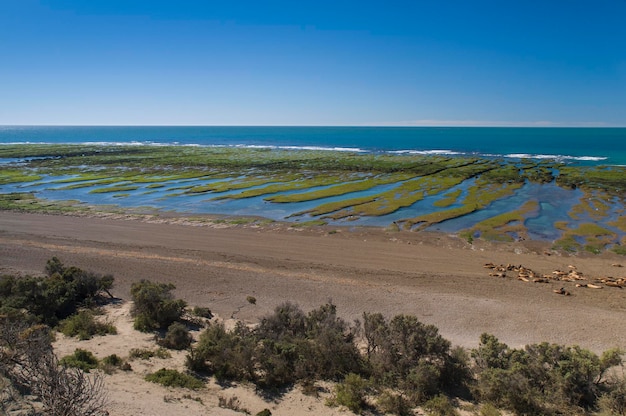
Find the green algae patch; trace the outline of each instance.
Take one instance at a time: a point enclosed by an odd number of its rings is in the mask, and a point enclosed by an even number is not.
[[[6,168],[4,169],[0,169],[0,185],[15,183],[33,182],[41,179],[40,175],[21,169],[16,169]]]
[[[610,194],[622,195],[626,190],[626,167],[620,166],[577,167],[564,166],[559,168],[559,174],[556,179],[557,184],[564,187],[569,187],[573,188],[580,187],[587,189],[596,189],[603,190]]]
[[[285,195],[276,195],[265,198],[268,202],[280,203],[303,202],[316,200],[329,197],[342,196],[350,193],[369,190],[377,186],[391,184],[406,180],[415,176],[413,174],[405,173],[394,173],[376,177],[372,177],[364,179],[360,178],[357,180],[332,186],[328,188],[314,191]]]
[[[254,189],[245,190],[239,193],[235,194],[219,196],[213,198],[214,200],[229,199],[241,199],[260,196],[282,192],[286,192],[304,189],[308,189],[314,187],[331,185],[351,180],[351,175],[322,174],[320,175],[309,175],[306,177],[302,176],[298,178],[292,177],[279,177],[275,178],[274,183],[267,186]],[[269,196],[266,200],[271,200]]]
[[[562,237],[556,241],[553,248],[573,252],[584,250],[592,253],[597,254],[605,250],[608,246],[617,242],[617,235],[613,232],[595,223],[585,223],[579,224],[577,228],[568,228],[559,222],[559,229],[563,229],[564,233]]]
[[[503,163],[502,165],[496,168],[488,170],[481,175],[482,179],[488,182],[503,183],[522,183],[525,181],[525,177],[521,173],[520,169],[515,165],[511,163]]]
[[[88,192],[93,194],[108,193],[113,193],[131,191],[137,190],[140,187],[136,185],[120,185],[116,186],[113,186],[94,189]]]
[[[446,193],[443,198],[433,203],[435,207],[443,208],[448,207],[456,203],[458,199],[462,193],[462,189],[459,189],[454,191]]]
[[[626,215],[621,215],[617,220],[609,223],[609,225],[613,226],[624,232],[626,232]]]
[[[623,237],[621,242],[614,245],[611,249],[615,254],[626,256],[626,236],[624,237]]]
[[[555,178],[553,174],[555,167],[554,165],[544,165],[531,163],[521,167],[523,168],[522,176],[532,182],[541,183],[548,183],[553,182]]]
[[[377,195],[373,200],[351,207],[351,209],[333,213],[329,217],[335,219],[358,216],[380,216],[390,214],[401,208],[410,206],[424,198],[425,196],[437,194],[459,184],[463,181],[463,177],[449,177],[427,176],[409,180],[403,182],[393,189]]]
[[[570,218],[579,220],[584,218],[586,214],[592,219],[598,221],[608,217],[612,204],[609,202],[612,197],[605,192],[597,191],[587,191],[581,199],[580,203],[571,208],[569,214]]]
[[[245,189],[282,181],[292,181],[300,178],[302,174],[286,173],[279,174],[277,173],[270,173],[265,175],[259,175],[257,174],[238,178],[233,180],[225,180],[203,185],[193,186],[184,192],[188,194],[218,193]]]
[[[527,229],[523,224],[526,218],[526,215],[537,210],[539,206],[538,201],[532,200],[523,204],[519,209],[492,217],[478,223],[473,227],[468,230],[461,232],[465,235],[469,235],[473,236],[478,233],[481,238],[491,241],[501,241],[510,242],[515,240],[514,236],[518,236],[523,238],[527,238]]]
[[[328,224],[326,221],[319,219],[315,220],[313,220],[301,222],[294,223],[289,226],[293,228],[309,227],[320,226],[324,226]]]
[[[0,210],[7,210],[25,212],[52,213],[75,213],[88,212],[89,208],[76,201],[51,201],[38,198],[31,193],[8,193],[6,194],[0,194]]]
[[[417,225],[420,230],[434,224],[439,223],[452,218],[457,218],[482,209],[491,203],[497,200],[511,195],[522,186],[522,183],[502,183],[498,184],[485,182],[482,178],[468,189],[468,193],[466,197],[462,202],[462,206],[450,209],[438,211],[408,219],[403,221],[404,227],[409,229]]]

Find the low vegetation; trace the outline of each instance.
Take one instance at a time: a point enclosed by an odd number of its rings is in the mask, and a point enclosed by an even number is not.
[[[165,329],[175,322],[180,320],[183,315],[187,305],[185,301],[181,299],[174,299],[172,292],[176,287],[171,284],[158,283],[145,280],[139,282],[133,283],[131,287],[131,294],[134,305],[133,314],[135,317],[134,326],[138,331],[148,332],[157,329]]]
[[[180,372],[176,370],[162,368],[156,372],[146,375],[145,380],[168,387],[176,387],[192,389],[198,389],[203,387],[204,385],[203,381],[191,375]]]
[[[389,318],[379,313],[363,313],[361,320],[349,323],[339,317],[335,305],[328,303],[308,312],[289,302],[281,304],[252,327],[239,322],[229,331],[222,323],[213,321],[202,332],[195,344],[182,320],[182,302],[173,298],[171,285],[142,281],[132,287],[140,305],[135,315],[147,314],[144,321],[154,322],[154,328],[167,330],[158,343],[167,348],[188,349],[185,372],[163,368],[146,376],[145,380],[166,386],[197,390],[204,386],[206,377],[214,376],[221,382],[245,382],[253,384],[264,397],[277,397],[298,384],[312,392],[321,380],[335,383],[327,405],[344,407],[357,414],[368,413],[411,415],[418,407],[433,415],[457,415],[460,399],[470,402],[479,415],[624,415],[626,407],[626,380],[621,369],[624,351],[614,348],[599,355],[581,347],[541,343],[513,349],[488,333],[481,335],[478,347],[472,350],[456,347],[440,335],[435,326],[422,323],[413,315],[399,315]],[[18,394],[36,398],[51,415],[103,415],[106,407],[102,370],[109,374],[117,369],[130,370],[130,363],[114,354],[99,360],[89,351],[80,348],[58,361],[52,350],[52,334],[41,315],[31,312],[49,308],[49,298],[44,296],[32,298],[24,309],[9,308],[6,302],[23,292],[12,289],[20,280],[33,278],[14,276],[0,298],[4,311],[0,316],[0,374]],[[46,276],[39,284],[44,287],[45,279],[63,279],[71,274],[74,293],[91,294],[77,299],[88,304],[96,300],[103,288],[96,283],[90,290],[81,290],[83,276],[96,276],[67,266],[52,258],[46,265]],[[128,359],[171,358],[167,349],[130,350]],[[223,407],[243,409],[237,401],[223,398]],[[86,318],[73,318],[59,326]]]
[[[82,340],[90,339],[96,335],[116,334],[117,332],[116,328],[111,324],[103,322],[97,321],[95,317],[95,313],[91,310],[87,309],[79,311],[79,312],[63,320],[59,325],[59,329],[64,335],[72,337],[75,336]]]

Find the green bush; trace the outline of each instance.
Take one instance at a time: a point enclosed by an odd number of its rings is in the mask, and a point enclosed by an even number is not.
[[[609,368],[622,363],[621,351],[617,349],[607,351],[600,357],[590,351],[577,346],[569,347],[549,343],[533,344],[519,350],[510,348],[491,335],[483,334],[478,349],[472,351],[477,367],[477,380],[474,390],[476,398],[522,414],[550,414],[566,411],[574,412],[581,408],[586,409],[595,409],[597,399],[605,388],[604,375]]]
[[[26,310],[30,314],[35,316],[38,321],[50,325],[56,325],[59,320],[66,318],[75,313],[78,307],[82,305],[93,305],[103,290],[107,292],[113,286],[113,276],[102,276],[73,267],[65,268],[58,259],[54,258],[48,261],[47,271],[52,274],[47,277],[37,277],[27,276],[23,277],[5,276],[0,277],[0,304],[5,311],[16,310]]]
[[[89,310],[83,310],[69,317],[62,321],[59,326],[60,332],[69,337],[77,336],[81,340],[91,339],[95,335],[117,334],[117,330],[113,325],[99,322],[94,319],[94,313]]]
[[[485,404],[481,406],[479,415],[482,416],[502,416],[502,414],[496,407],[489,403],[485,403]]]
[[[455,351],[454,357],[450,353],[450,342],[440,336],[436,327],[419,322],[415,316],[398,315],[387,321],[380,313],[372,314],[364,313],[363,318],[363,333],[366,343],[366,358],[371,368],[372,375],[377,384],[392,388],[399,387],[414,406],[440,392],[445,384],[458,384],[464,381],[460,375],[465,364],[462,355]]]
[[[213,318],[213,315],[211,311],[208,307],[205,307],[195,306],[192,311],[192,314],[199,317],[209,319]]]
[[[135,329],[146,332],[155,329],[166,328],[173,323],[181,319],[186,306],[186,302],[180,299],[174,299],[171,291],[176,287],[171,284],[156,283],[146,280],[142,280],[131,285],[131,295],[134,301]]]
[[[426,409],[429,415],[436,416],[455,416],[459,414],[454,407],[452,403],[448,397],[444,395],[437,395],[429,400],[424,404],[424,408]]]
[[[359,414],[363,411],[366,406],[365,397],[369,388],[369,384],[367,380],[356,374],[351,373],[346,376],[343,382],[339,383],[335,386],[335,396],[331,403],[331,404],[344,406],[353,412]]]
[[[85,372],[89,372],[89,371],[98,367],[98,359],[89,351],[82,349],[76,349],[74,353],[71,355],[63,357],[60,361],[60,364],[66,367],[72,367],[81,369]]]
[[[182,350],[187,348],[191,345],[192,339],[188,329],[181,323],[176,322],[170,325],[164,338],[159,341],[159,346],[160,345],[166,348],[177,350]]]
[[[148,381],[168,387],[179,387],[191,389],[198,389],[203,387],[204,383],[199,379],[187,374],[175,370],[163,368],[154,373],[149,374],[144,378]]]
[[[116,354],[112,354],[100,360],[100,367],[104,372],[108,374],[112,374],[117,368],[124,371],[129,371],[132,369],[129,363],[117,355]]]
[[[256,344],[256,340],[250,331],[245,325],[238,323],[233,331],[226,331],[222,323],[218,323],[210,326],[202,333],[196,346],[187,358],[187,367],[194,371],[208,371],[213,374],[219,379],[244,380],[255,381],[254,369],[255,365],[253,360]]]
[[[122,365],[124,361],[122,358],[115,354],[113,354],[103,358],[101,361],[102,364],[107,365],[114,366],[118,367]]]
[[[387,390],[380,394],[377,400],[377,406],[380,411],[385,414],[392,414],[402,416],[413,416],[414,414],[411,406],[408,400],[401,394],[394,394]]]

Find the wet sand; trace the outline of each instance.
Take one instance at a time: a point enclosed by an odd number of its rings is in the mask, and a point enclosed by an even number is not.
[[[579,345],[600,352],[613,346],[626,347],[626,290],[611,287],[598,290],[576,288],[572,282],[553,282],[546,284],[525,283],[515,279],[490,277],[484,263],[521,264],[543,274],[574,265],[587,277],[626,276],[626,269],[612,266],[622,260],[612,253],[572,257],[548,251],[548,246],[533,241],[507,244],[469,243],[441,233],[389,232],[380,229],[316,227],[312,228],[292,228],[281,224],[264,226],[184,225],[184,218],[145,219],[79,217],[16,213],[3,211],[0,215],[0,273],[42,274],[47,258],[57,255],[65,264],[115,276],[114,295],[128,300],[131,282],[146,279],[175,283],[177,295],[193,305],[207,306],[220,316],[254,322],[284,300],[296,302],[306,311],[330,300],[337,305],[340,315],[349,320],[359,318],[363,312],[380,312],[390,317],[399,313],[414,314],[423,322],[436,325],[444,336],[456,345],[475,347],[482,332],[492,333],[511,346],[517,347],[542,341]],[[564,286],[573,296],[559,296],[552,291]],[[246,301],[247,295],[257,298],[256,306]]]

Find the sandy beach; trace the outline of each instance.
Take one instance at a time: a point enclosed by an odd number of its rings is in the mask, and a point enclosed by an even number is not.
[[[456,345],[475,347],[482,332],[490,332],[513,347],[544,341],[566,344],[577,344],[597,352],[626,343],[626,292],[618,288],[595,290],[577,288],[572,282],[528,283],[511,278],[490,277],[483,265],[487,263],[523,265],[540,273],[550,273],[573,266],[588,278],[626,275],[626,269],[612,266],[621,259],[610,253],[594,256],[569,256],[549,251],[549,246],[535,242],[507,244],[467,243],[457,238],[441,234],[384,231],[379,229],[291,228],[285,225],[254,226],[190,225],[181,217],[136,219],[57,216],[3,212],[0,218],[1,273],[42,274],[46,259],[57,255],[65,264],[115,276],[114,295],[128,300],[130,283],[143,279],[175,283],[177,295],[193,305],[207,306],[222,317],[240,319],[253,323],[283,301],[295,302],[307,311],[330,300],[337,305],[340,315],[349,320],[359,318],[363,312],[381,312],[389,317],[401,313],[416,315],[423,322],[436,325],[442,334]],[[552,291],[562,287],[572,296],[559,296]],[[257,298],[256,306],[246,302],[247,295]]]
[[[176,295],[188,301],[190,305],[207,306],[222,320],[233,322],[236,318],[252,324],[283,301],[294,301],[307,311],[331,300],[345,319],[357,319],[365,312],[380,312],[389,317],[401,313],[416,315],[422,322],[436,325],[453,344],[475,348],[481,333],[490,332],[512,347],[545,341],[569,345],[577,344],[598,352],[626,344],[626,292],[619,288],[588,289],[576,287],[574,282],[535,283],[491,276],[484,263],[521,265],[541,273],[574,268],[589,281],[598,276],[623,276],[625,268],[618,267],[620,259],[613,254],[577,257],[552,252],[546,244],[531,241],[493,245],[482,243],[472,245],[455,237],[436,233],[388,232],[380,229],[311,227],[295,228],[276,223],[265,227],[190,221],[183,217],[76,217],[4,212],[0,216],[0,273],[42,275],[46,260],[57,255],[65,264],[115,276],[114,295],[122,300],[106,307],[106,319],[117,327],[119,334],[81,341],[58,334],[54,347],[59,356],[71,354],[76,347],[92,351],[99,359],[111,354],[127,357],[130,348],[155,348],[153,336],[133,331],[129,286],[140,278],[176,284]],[[150,415],[235,415],[240,413],[219,406],[219,399],[236,398],[238,405],[254,414],[267,407],[273,415],[352,414],[345,409],[326,407],[325,402],[332,393],[332,386],[326,386],[319,397],[306,396],[296,388],[278,399],[267,401],[256,394],[252,386],[234,384],[225,388],[212,381],[200,391],[161,387],[144,380],[145,375],[164,367],[184,370],[185,352],[173,352],[171,359],[132,360],[132,372],[120,372],[106,376],[110,416]],[[562,286],[572,295],[566,297],[553,292]],[[255,296],[256,304],[248,303],[247,296]]]

